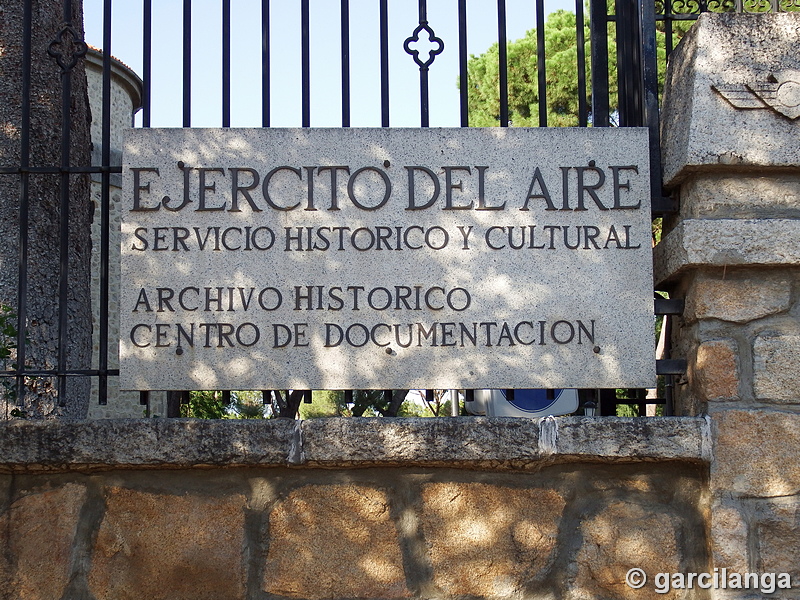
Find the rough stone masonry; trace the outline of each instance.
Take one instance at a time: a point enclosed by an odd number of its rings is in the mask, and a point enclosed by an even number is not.
[[[800,581],[797,558],[800,554],[800,471],[797,467],[800,444],[800,256],[797,242],[800,231],[800,62],[796,50],[800,41],[800,13],[760,15],[704,15],[684,39],[670,61],[661,121],[666,184],[679,192],[682,212],[665,227],[669,231],[654,254],[657,286],[686,301],[686,311],[675,333],[676,352],[689,360],[689,372],[677,387],[677,408],[684,415],[708,413],[712,426],[713,458],[710,471],[710,538],[714,568],[791,573],[794,590],[778,593],[780,597],[795,598]],[[716,598],[749,598],[743,590],[719,589]]]
[[[385,598],[676,598],[685,596],[627,588],[624,574],[635,566],[653,573],[705,571],[708,564],[705,487],[709,429],[703,418],[595,419],[574,417],[557,419],[323,419],[305,422],[286,420],[251,422],[174,420],[105,420],[66,423],[20,422],[2,424],[0,455],[0,599],[92,598],[98,600],[227,600]]]

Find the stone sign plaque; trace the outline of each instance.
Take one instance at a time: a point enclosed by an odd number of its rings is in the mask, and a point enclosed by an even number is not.
[[[492,129],[134,129],[127,133],[124,156],[120,368],[123,389],[301,389],[649,387],[655,383],[651,241],[647,131],[643,129]]]

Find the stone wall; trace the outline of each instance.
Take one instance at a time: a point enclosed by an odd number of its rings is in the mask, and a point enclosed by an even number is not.
[[[800,583],[800,467],[800,266],[800,109],[800,62],[796,56],[800,39],[800,14],[705,15],[684,39],[670,61],[662,118],[666,182],[680,196],[681,212],[656,252],[656,284],[686,301],[686,310],[675,332],[673,356],[689,359],[688,376],[678,384],[676,406],[682,415],[709,414],[712,424],[713,458],[710,471],[711,514],[710,531],[714,567],[741,571],[790,572],[795,589]],[[737,590],[716,590],[716,598],[753,597]]]
[[[62,216],[66,218],[61,176],[57,173],[38,174],[34,171],[28,175],[5,174],[0,179],[0,305],[19,316],[21,309],[19,294],[24,291],[26,353],[23,361],[30,370],[82,369],[91,358],[91,307],[89,301],[91,208],[88,176],[73,174],[69,179],[69,212],[64,232],[69,232],[67,243],[59,250]],[[84,64],[80,59],[71,69],[73,52],[80,51],[74,40],[82,38],[83,13],[81,0],[36,0],[29,2],[4,3],[0,11],[0,158],[4,167],[59,167],[67,159],[61,154],[62,118],[62,82],[69,82],[72,102],[68,105],[69,164],[83,166],[89,163],[90,147],[89,115]],[[25,397],[20,402],[19,395],[4,393],[15,384],[5,378],[0,410],[6,419],[15,408],[35,418],[85,418],[89,401],[89,380],[81,377],[68,377],[60,399],[56,377],[25,378]],[[23,119],[24,27],[24,6],[30,7],[32,17],[28,119]],[[69,284],[63,308],[58,306],[62,250],[68,270]],[[19,281],[20,255],[27,255],[24,287]],[[19,226],[19,214],[27,209],[27,227],[22,237]],[[70,75],[62,80],[62,68],[48,51],[50,47]],[[71,28],[65,29],[65,8],[71,13]],[[10,369],[17,358],[3,360],[2,369]],[[61,320],[61,314],[67,314],[66,327]]]
[[[706,590],[657,594],[651,584],[637,591],[624,584],[627,571],[635,566],[652,575],[661,572],[702,572],[708,569],[706,476],[709,426],[704,419],[598,419],[572,418],[542,420],[465,418],[226,422],[175,420],[89,421],[69,424],[16,422],[0,425],[0,539],[6,551],[0,555],[0,598],[19,600],[71,598],[173,600],[391,598],[708,598]]]

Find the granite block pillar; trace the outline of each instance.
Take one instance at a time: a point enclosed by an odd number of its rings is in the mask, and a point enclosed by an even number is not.
[[[676,413],[684,415],[709,414],[712,424],[713,458],[710,471],[712,567],[741,572],[790,572],[793,587],[800,585],[800,569],[795,558],[800,554],[800,321],[800,57],[800,14],[787,13],[758,15],[705,14],[671,56],[663,104],[662,133],[665,185],[680,197],[680,214],[664,224],[666,233],[655,254],[656,286],[686,300],[686,310],[674,332],[674,357],[686,357],[690,368],[676,389]],[[750,598],[755,590],[714,589],[715,598]],[[776,597],[797,597],[791,590],[777,590]]]

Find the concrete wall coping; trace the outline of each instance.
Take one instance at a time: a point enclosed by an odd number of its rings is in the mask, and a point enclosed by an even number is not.
[[[534,419],[461,417],[432,419],[408,418],[387,419],[371,418],[248,421],[176,419],[137,419],[66,421],[12,421],[0,424],[0,472],[83,471],[123,468],[284,467],[446,466],[459,468],[535,469],[547,464],[570,462],[637,462],[674,461],[708,463],[711,457],[708,420],[698,417],[640,418],[593,417],[569,417]]]

